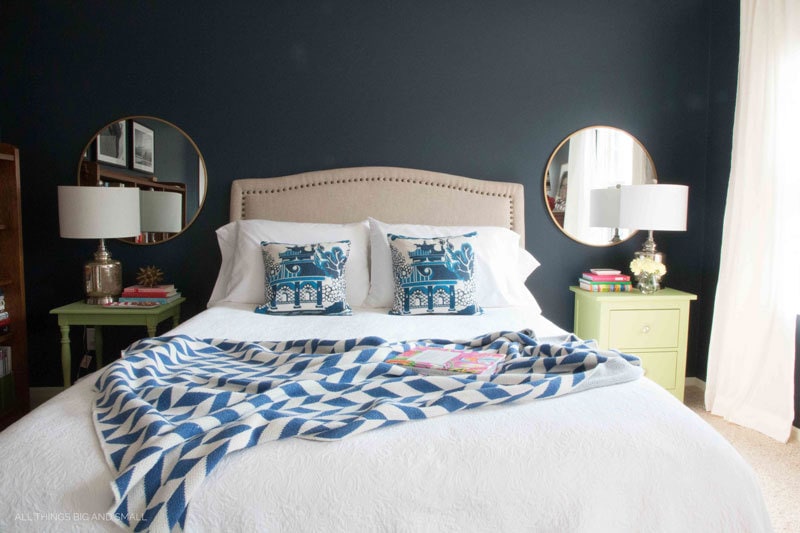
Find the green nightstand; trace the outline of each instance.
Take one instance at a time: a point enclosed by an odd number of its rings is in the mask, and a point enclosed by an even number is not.
[[[698,299],[696,295],[673,289],[663,289],[653,294],[645,295],[635,290],[627,293],[589,292],[576,287],[569,287],[575,294],[574,333],[584,339],[594,339],[602,349],[612,348],[639,356],[646,376],[662,386],[682,401],[684,393],[690,301]]]
[[[173,327],[178,326],[180,319],[180,306],[185,301],[185,297],[180,297],[169,303],[150,308],[108,308],[98,305],[86,304],[83,300],[50,310],[50,314],[58,314],[58,322],[61,332],[61,355],[64,386],[68,387],[71,383],[70,373],[71,367],[71,354],[69,334],[70,326],[95,326],[95,347],[98,369],[103,365],[102,352],[102,326],[146,326],[148,336],[155,337],[157,325],[171,317]]]

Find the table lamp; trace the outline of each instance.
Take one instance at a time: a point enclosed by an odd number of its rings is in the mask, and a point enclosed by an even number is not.
[[[122,291],[122,270],[120,261],[112,259],[105,245],[105,239],[137,236],[140,232],[139,188],[76,186],[58,186],[58,201],[60,236],[64,238],[100,239],[98,250],[94,253],[94,258],[85,264],[84,273],[86,300],[88,304],[102,304],[111,303]]]
[[[140,190],[141,231],[145,233],[145,242],[151,243],[156,242],[151,233],[179,233],[183,228],[182,220],[183,198],[181,194],[173,192],[146,190]]]
[[[620,225],[620,185],[601,189],[592,189],[590,192],[590,201],[589,224],[592,227],[614,228],[614,234],[612,238],[609,242],[614,243],[622,242],[619,231]]]
[[[668,184],[644,184],[636,185],[622,186],[620,190],[620,227],[635,230],[648,230],[648,236],[641,251],[635,253],[637,257],[648,258],[663,264],[663,254],[657,251],[655,242],[653,238],[653,231],[686,231],[688,195],[688,186]]]

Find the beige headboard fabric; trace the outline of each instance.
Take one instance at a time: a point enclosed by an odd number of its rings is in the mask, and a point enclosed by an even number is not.
[[[231,189],[230,220],[261,219],[301,222],[349,223],[363,220],[370,216],[388,223],[410,223],[436,225],[483,225],[507,227],[519,233],[524,247],[524,202],[523,185],[515,183],[481,180],[428,171],[393,167],[356,167],[316,171],[281,177],[234,180]]]

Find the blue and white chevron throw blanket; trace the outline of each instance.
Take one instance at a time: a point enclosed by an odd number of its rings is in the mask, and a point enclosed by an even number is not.
[[[144,339],[130,346],[120,360],[107,367],[95,384],[98,393],[93,409],[94,424],[104,453],[116,479],[111,485],[116,500],[111,512],[120,525],[136,531],[182,531],[189,502],[204,480],[226,454],[262,443],[290,437],[331,441],[381,427],[489,405],[551,397],[635,379],[642,375],[638,358],[617,352],[598,350],[595,344],[569,336],[556,343],[537,342],[530,330],[516,332],[495,332],[465,342],[431,339],[408,342],[388,342],[376,337],[341,340],[312,340],[277,342],[238,342],[178,336]],[[496,374],[484,382],[471,375],[425,376],[383,361],[416,346],[436,346],[506,354]]]

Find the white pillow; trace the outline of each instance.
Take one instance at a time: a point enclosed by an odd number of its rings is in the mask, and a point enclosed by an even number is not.
[[[540,313],[541,308],[525,285],[525,280],[540,264],[529,252],[520,247],[518,234],[507,228],[488,226],[437,226],[402,224],[388,224],[369,217],[370,255],[371,259],[369,292],[363,305],[373,307],[392,307],[394,291],[391,258],[387,233],[412,237],[442,237],[477,232],[475,276],[477,285],[477,303],[482,307],[502,307],[520,305],[534,306]]]
[[[242,220],[227,224],[216,231],[222,258],[222,262],[216,283],[208,304],[209,307],[220,302],[263,304],[265,291],[265,273],[261,245],[262,241],[302,244],[310,244],[323,241],[350,241],[350,252],[345,273],[347,301],[352,306],[359,306],[363,304],[369,289],[368,253],[369,227],[367,221],[345,224],[304,223],[263,220]]]
[[[209,300],[206,306],[210,307],[219,302],[224,301],[228,291],[227,287],[231,276],[231,271],[234,259],[236,243],[236,238],[238,234],[238,222],[231,222],[215,230],[217,237],[222,259],[216,282]]]

